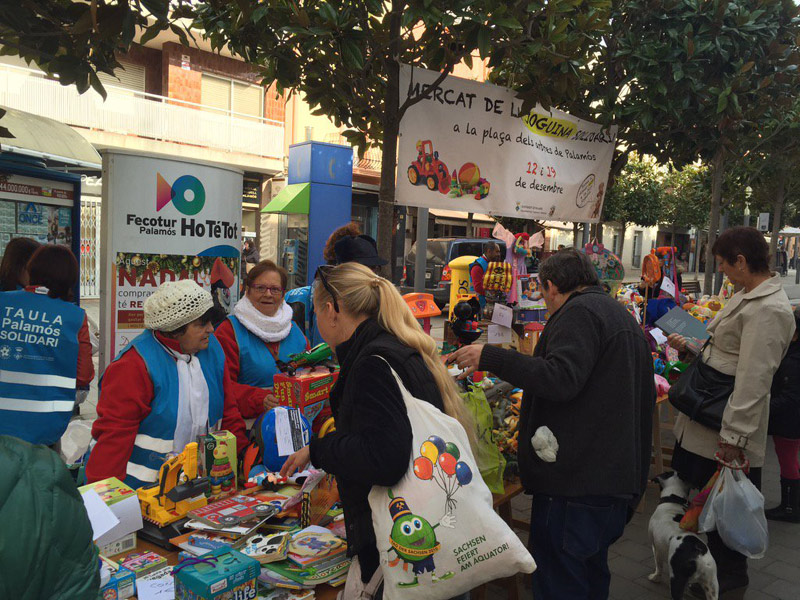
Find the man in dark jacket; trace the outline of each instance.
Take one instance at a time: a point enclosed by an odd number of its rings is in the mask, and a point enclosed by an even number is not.
[[[71,600],[96,600],[99,592],[99,576],[98,551],[92,540],[92,528],[80,495],[66,467],[57,454],[45,446],[33,445],[14,437],[0,435],[0,562],[0,599],[37,600],[44,598]]]
[[[593,267],[584,254],[566,248],[542,263],[539,274],[545,301],[551,316],[537,344],[533,358],[491,346],[468,346],[451,355],[450,361],[468,369],[464,376],[476,369],[487,370],[524,390],[520,421],[519,467],[523,485],[533,496],[530,550],[539,567],[532,578],[535,600],[607,598],[610,580],[607,562],[607,547],[620,537],[646,485],[651,454],[652,416],[655,398],[652,358],[644,334],[622,305],[603,293]],[[534,450],[531,439],[540,427],[547,427],[559,442],[555,462],[549,462]]]

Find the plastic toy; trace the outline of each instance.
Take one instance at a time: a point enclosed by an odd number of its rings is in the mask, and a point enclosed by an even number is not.
[[[140,488],[137,492],[143,518],[162,527],[170,524],[186,516],[190,511],[207,505],[206,492],[210,490],[210,484],[207,478],[198,476],[198,454],[196,442],[189,442],[182,453],[166,460],[160,468],[157,483]]]
[[[447,194],[452,197],[460,197],[466,194],[473,195],[475,199],[481,199],[489,195],[490,183],[480,176],[480,171],[477,165],[470,162],[466,163],[457,171],[450,172],[446,164],[439,159],[439,153],[433,150],[433,146],[431,140],[417,141],[416,147],[419,157],[407,168],[407,174],[409,181],[412,185],[418,185],[424,182],[430,191],[438,191],[443,194]]]
[[[220,442],[213,451],[213,465],[210,470],[209,475],[212,495],[217,495],[231,490],[234,484],[234,475],[231,462],[228,456],[228,447],[226,442]]]
[[[302,367],[308,367],[318,365],[326,365],[331,373],[336,367],[335,363],[331,362],[333,354],[329,345],[325,343],[321,343],[307,351],[300,353],[290,355],[288,362],[278,361],[276,363],[280,371],[288,374],[293,377],[297,370]]]

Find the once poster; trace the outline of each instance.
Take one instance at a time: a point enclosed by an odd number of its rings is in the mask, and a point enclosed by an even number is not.
[[[616,128],[604,129],[599,125],[576,118],[557,110],[546,111],[539,107],[524,115],[513,91],[493,85],[448,76],[436,90],[428,90],[439,74],[436,72],[401,66],[400,104],[410,96],[425,94],[425,98],[408,109],[401,122],[398,159],[397,202],[404,205],[457,210],[530,219],[594,222],[599,220],[615,144]]]
[[[216,306],[229,311],[238,298],[241,243],[241,213],[242,173],[229,169],[149,156],[106,151],[103,158],[103,252],[101,317],[106,335],[102,345],[102,365],[106,364],[144,329],[143,302],[163,283],[180,279],[192,279],[211,292]]]

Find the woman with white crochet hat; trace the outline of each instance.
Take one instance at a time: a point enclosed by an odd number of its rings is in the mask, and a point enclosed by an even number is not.
[[[220,429],[227,429],[236,435],[239,451],[247,444],[243,420],[229,388],[231,384],[222,348],[214,335],[210,321],[213,302],[210,294],[192,280],[164,283],[144,304],[145,331],[134,339],[107,368],[102,378],[96,420],[92,430],[96,444],[91,453],[86,471],[89,482],[113,476],[136,488],[156,481],[159,468],[168,453],[180,452],[199,435]]]
[[[245,294],[236,304],[232,314],[217,327],[216,334],[224,350],[229,371],[233,382],[232,387],[240,412],[245,419],[253,419],[279,404],[273,393],[273,377],[278,371],[277,360],[287,362],[291,355],[305,351],[308,347],[307,339],[292,318],[292,308],[283,300],[288,278],[286,271],[269,260],[263,260],[249,271],[245,284]]]

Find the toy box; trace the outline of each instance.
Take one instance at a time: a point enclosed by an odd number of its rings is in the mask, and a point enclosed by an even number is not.
[[[323,411],[328,402],[330,392],[338,377],[338,369],[331,373],[328,368],[317,368],[313,369],[301,369],[293,376],[283,373],[276,373],[273,378],[275,395],[281,404],[290,407],[298,407],[310,422],[314,422],[315,418]]]
[[[137,537],[136,533],[132,533],[115,541],[100,547],[99,549],[101,555],[110,557],[113,556],[134,550],[136,546]]]
[[[133,572],[137,579],[155,571],[163,569],[167,566],[167,559],[154,552],[145,552],[143,553],[132,553],[121,560],[121,566]]]
[[[100,557],[102,570],[110,573],[110,579],[106,584],[101,587],[99,597],[102,600],[124,600],[133,596],[135,592],[135,582],[136,578],[133,572],[102,556]]]
[[[235,493],[237,486],[237,449],[235,435],[228,431],[223,430],[198,437],[198,456],[199,476],[208,476],[211,486],[209,497],[218,497],[224,494]]]
[[[118,524],[94,541],[100,549],[100,553],[105,556],[110,556],[131,550],[136,546],[136,533],[143,525],[139,501],[135,491],[116,478],[112,477],[80,487],[79,491],[83,494],[90,490],[94,490],[119,520]]]
[[[202,562],[195,564],[178,565],[175,569],[175,600],[254,600],[257,596],[257,578],[260,574],[260,565],[258,561],[235,550],[222,548],[205,554]]]

